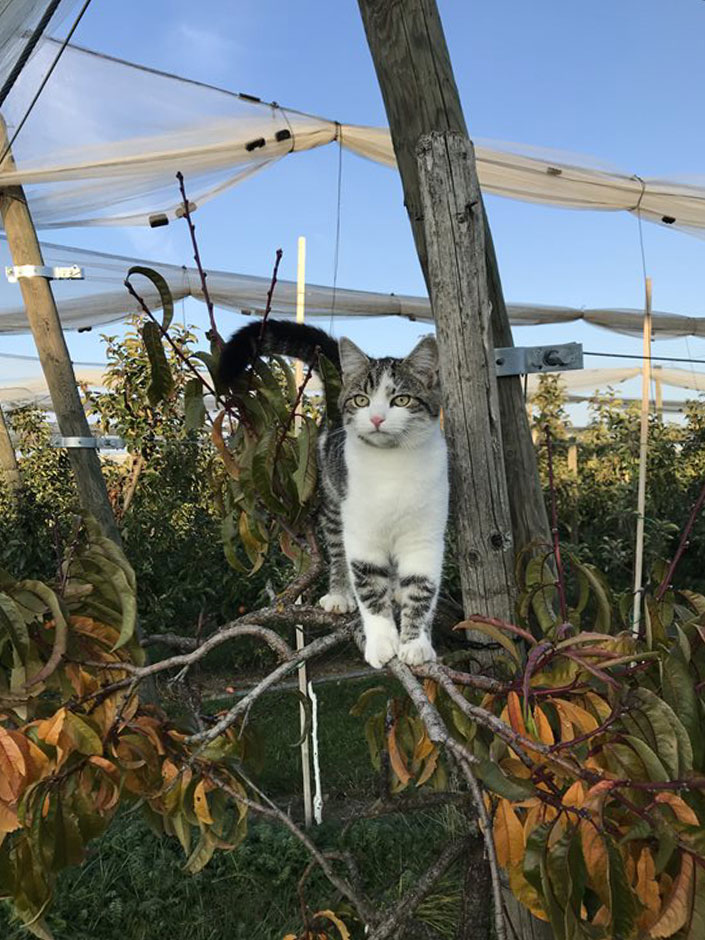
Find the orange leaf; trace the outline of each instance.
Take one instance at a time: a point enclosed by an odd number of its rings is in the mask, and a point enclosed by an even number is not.
[[[193,800],[195,813],[199,820],[205,824],[212,825],[214,821],[210,813],[208,802],[205,789],[205,784],[202,779],[195,788]]]
[[[692,893],[694,870],[693,857],[686,853],[682,853],[680,870],[674,881],[661,913],[657,921],[650,929],[650,937],[655,938],[665,938],[670,937],[683,927],[690,916],[692,904]]]
[[[436,748],[431,754],[426,762],[424,767],[416,782],[416,786],[419,787],[426,783],[433,775],[437,767],[440,754],[439,750]]]
[[[608,851],[602,836],[592,823],[582,819],[579,826],[582,846],[589,882],[603,903],[609,906],[611,902],[611,892],[608,879],[609,863]]]
[[[16,812],[8,806],[1,802],[0,803],[0,834],[2,834],[14,831],[20,827],[20,825]]]
[[[661,907],[661,901],[658,883],[655,877],[655,863],[650,851],[644,846],[637,861],[636,870],[637,875],[636,892],[645,909],[639,918],[638,925],[643,928],[647,928],[656,919]]]
[[[533,715],[538,734],[539,741],[547,745],[553,745],[555,741],[552,729],[545,714],[538,705],[534,710]]]
[[[577,808],[581,808],[583,806],[585,799],[585,788],[583,783],[579,780],[574,782],[562,797],[562,803],[566,806]]]
[[[52,716],[37,723],[37,735],[48,744],[56,747],[63,727],[66,716],[66,712],[65,708],[61,708]]]
[[[686,802],[680,797],[674,793],[664,792],[655,795],[655,802],[660,803],[664,803],[670,806],[678,820],[689,825],[699,826],[700,822],[696,814]]]
[[[391,767],[404,787],[413,778],[407,767],[404,759],[399,749],[396,738],[396,725],[393,725],[390,729],[387,736],[387,744],[390,760]]]
[[[493,835],[498,863],[505,868],[511,868],[522,864],[525,851],[525,845],[523,828],[511,803],[505,799],[500,799],[493,821]]]
[[[507,698],[507,705],[509,722],[513,730],[523,736],[527,736],[527,732],[522,713],[521,700],[516,692],[510,691]]]

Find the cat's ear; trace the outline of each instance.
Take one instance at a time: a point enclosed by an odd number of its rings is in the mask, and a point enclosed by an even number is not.
[[[349,338],[343,337],[339,341],[339,352],[342,372],[344,376],[359,373],[368,369],[369,365],[369,359]]]
[[[428,335],[421,340],[408,355],[404,361],[411,371],[420,376],[425,385],[430,388],[438,383],[439,359],[438,345],[435,336]]]

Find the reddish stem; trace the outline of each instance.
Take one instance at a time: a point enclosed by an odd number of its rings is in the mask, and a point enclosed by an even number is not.
[[[551,529],[553,544],[553,551],[556,565],[557,577],[556,585],[558,589],[561,623],[567,623],[567,609],[563,567],[561,559],[558,526],[558,520],[555,485],[553,467],[553,445],[549,425],[545,425],[550,496],[551,500]]]
[[[698,515],[705,501],[705,485],[704,483],[696,502],[692,509],[685,527],[682,533],[677,550],[670,564],[666,574],[658,588],[655,594],[656,601],[660,601],[671,583],[672,578],[679,561],[688,545],[688,540]]]

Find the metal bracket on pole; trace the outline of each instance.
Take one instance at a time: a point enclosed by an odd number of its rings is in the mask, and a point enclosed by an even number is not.
[[[84,279],[84,269],[75,264],[71,265],[54,267],[35,265],[28,265],[6,266],[5,271],[7,279],[10,283],[15,283],[21,278],[28,278],[43,277],[50,280],[67,279]]]
[[[581,343],[568,343],[549,346],[525,347],[504,347],[495,349],[496,373],[497,377],[535,373],[583,369],[583,348]]]
[[[124,441],[118,437],[69,436],[53,435],[51,441],[51,446],[58,449],[73,449],[80,448],[103,449],[119,449],[124,447]]]

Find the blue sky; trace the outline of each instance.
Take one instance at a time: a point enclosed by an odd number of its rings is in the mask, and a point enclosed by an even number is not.
[[[542,0],[529,4],[515,0],[438,0],[470,135],[583,153],[640,176],[702,175],[705,149],[702,91],[705,86],[705,3],[700,0],[594,0],[589,5]],[[296,4],[272,0],[198,0],[123,0],[118,4],[94,0],[74,39],[91,48],[345,122],[382,125],[387,121],[355,0],[300,0]],[[631,215],[560,210],[489,197],[487,204],[507,300],[580,306],[642,306],[643,285],[637,221]],[[260,275],[268,275],[276,247],[284,248],[283,277],[295,277],[296,237],[302,233],[308,240],[308,279],[327,284],[333,279],[338,151],[330,147],[289,157],[201,208],[196,218],[205,265]],[[347,153],[343,155],[339,287],[422,294],[424,288],[402,202],[400,182],[393,172]],[[705,241],[644,223],[646,265],[654,281],[654,308],[696,316],[705,315]],[[181,263],[191,263],[186,230],[172,225],[160,230],[68,230],[51,233],[49,240]],[[578,324],[515,330],[517,344],[581,340],[586,349],[640,353],[641,341]],[[372,352],[404,353],[419,334],[420,326],[394,320],[334,324]],[[656,342],[653,354],[705,358],[705,340]],[[101,349],[95,334],[68,335],[75,359],[101,359]],[[0,338],[0,352],[32,351],[29,338]],[[0,361],[6,374],[28,374],[29,366]],[[189,321],[203,322],[202,313],[195,303],[186,309]],[[234,314],[221,314],[223,333],[238,324]],[[586,366],[605,365],[604,360],[587,359]]]

